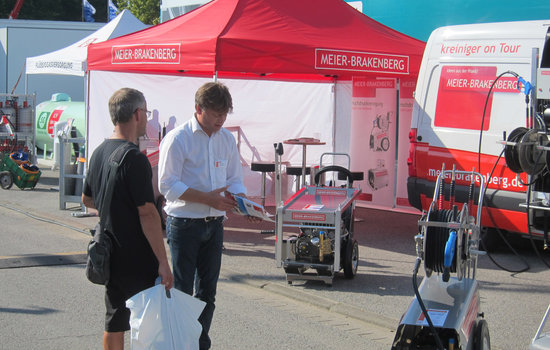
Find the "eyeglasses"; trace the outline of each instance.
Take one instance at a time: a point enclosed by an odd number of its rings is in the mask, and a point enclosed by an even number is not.
[[[152,112],[142,108],[138,108],[135,110],[140,110],[144,111],[147,117],[148,122],[149,121],[152,120]]]

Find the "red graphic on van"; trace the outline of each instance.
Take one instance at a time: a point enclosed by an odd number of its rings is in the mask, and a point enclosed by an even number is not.
[[[476,130],[481,130],[484,108],[486,117],[483,121],[483,131],[489,130],[493,93],[503,92],[514,93],[520,93],[517,89],[517,80],[510,77],[503,77],[495,82],[497,75],[497,70],[495,66],[490,67],[464,66],[443,66],[441,73],[438,95],[434,120],[434,126]],[[492,93],[487,97],[492,85]]]

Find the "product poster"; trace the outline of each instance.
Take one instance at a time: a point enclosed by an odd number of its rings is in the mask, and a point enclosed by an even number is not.
[[[374,206],[387,207],[394,207],[395,192],[396,146],[396,133],[397,79],[375,79],[363,77],[353,77],[351,129],[350,143],[351,171],[362,171],[365,179],[359,183],[363,192],[359,199],[365,201]]]

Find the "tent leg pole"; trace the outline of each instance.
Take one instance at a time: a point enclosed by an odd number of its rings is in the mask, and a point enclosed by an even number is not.
[[[337,93],[336,78],[333,78],[333,92],[332,96],[333,102],[333,121],[332,126],[333,124],[332,131],[332,152],[337,152],[336,147],[337,126],[337,105],[336,107],[337,101],[336,95]]]
[[[394,191],[393,208],[397,208],[397,202],[398,178],[398,171],[399,149],[399,119],[400,115],[399,111],[400,105],[399,101],[400,99],[400,80],[398,77],[396,80],[396,102],[395,125],[395,152],[394,157],[395,155],[394,168]]]

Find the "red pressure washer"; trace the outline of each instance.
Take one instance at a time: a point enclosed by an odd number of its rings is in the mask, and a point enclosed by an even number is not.
[[[402,317],[391,350],[427,349],[450,350],[490,350],[490,340],[487,322],[483,319],[484,315],[480,310],[479,286],[476,280],[477,256],[484,253],[478,250],[481,230],[480,224],[485,180],[480,173],[453,170],[449,171],[442,170],[437,179],[432,203],[428,211],[418,222],[420,233],[415,236],[417,255],[413,276],[413,285],[416,297]],[[455,202],[451,209],[443,209],[441,190],[446,176],[451,173],[453,183],[459,173],[475,178],[480,185],[476,216],[470,216],[469,204],[473,199],[473,191],[469,192],[471,196],[461,207]],[[417,272],[423,260],[426,276],[418,288],[416,280]],[[451,193],[455,186],[451,183]],[[450,197],[454,200],[454,193]]]
[[[276,192],[276,245],[275,254],[277,266],[284,268],[288,284],[298,280],[320,280],[331,287],[336,273],[343,269],[345,278],[351,279],[355,277],[359,262],[359,248],[354,236],[355,201],[361,192],[361,188],[352,188],[354,175],[349,171],[350,160],[349,155],[342,153],[322,153],[320,161],[320,169],[315,176],[315,186],[306,185],[284,203],[281,202],[280,167],[283,152],[281,143],[275,144]],[[337,187],[334,183],[326,187],[321,180],[326,172],[336,172],[343,175],[347,180],[345,185]],[[335,165],[323,166],[323,158],[327,155],[332,156],[341,155],[347,157],[348,163],[348,168]],[[299,234],[291,235],[284,235],[283,228],[299,228]]]

